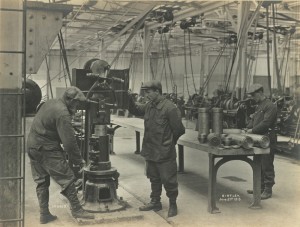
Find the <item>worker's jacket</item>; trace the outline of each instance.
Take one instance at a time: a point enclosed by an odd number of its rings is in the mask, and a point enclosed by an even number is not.
[[[271,143],[276,142],[276,134],[274,130],[277,119],[277,106],[270,101],[268,98],[265,99],[259,103],[255,110],[255,112],[252,116],[252,117],[247,126],[247,128],[252,129],[252,133],[256,134],[265,135],[269,135]]]
[[[161,162],[169,160],[176,159],[176,153],[175,146],[179,137],[185,133],[185,129],[182,123],[180,111],[178,109],[171,101],[161,96],[155,103],[151,102],[141,105],[135,104],[133,101],[129,103],[129,111],[133,114],[137,115],[144,116],[144,135],[142,148],[141,155],[147,160],[158,162]]]
[[[60,144],[62,143],[64,149],[68,154],[70,160],[75,164],[81,164],[82,158],[76,140],[75,133],[71,123],[71,115],[66,105],[63,100],[59,99],[52,99],[44,103],[38,111],[33,121],[28,137],[27,142],[27,146],[28,150],[33,149],[43,152],[48,152],[60,150],[63,151]]]

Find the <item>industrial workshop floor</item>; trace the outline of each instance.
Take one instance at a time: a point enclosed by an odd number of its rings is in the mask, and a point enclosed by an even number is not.
[[[135,132],[120,127],[115,133],[114,142],[114,150],[117,155],[111,155],[112,166],[116,167],[120,173],[118,195],[128,202],[130,206],[128,210],[103,215],[102,223],[88,226],[98,226],[137,226],[141,227],[148,226],[177,226],[181,227],[188,226],[222,226],[226,227],[255,226],[271,227],[292,226],[299,226],[300,220],[300,166],[298,161],[277,155],[275,160],[276,184],[273,189],[273,197],[262,202],[262,209],[256,210],[248,209],[252,197],[245,192],[252,187],[252,171],[247,163],[239,161],[233,161],[226,164],[219,169],[217,181],[218,181],[217,191],[218,199],[217,205],[222,213],[213,214],[207,213],[208,162],[208,154],[193,149],[185,148],[185,173],[178,175],[179,184],[178,215],[172,218],[167,218],[168,202],[164,190],[162,196],[163,210],[156,212],[141,212],[137,210],[139,206],[149,201],[150,185],[144,174],[144,161],[142,156],[134,154],[135,146]],[[51,180],[50,197],[50,208],[52,213],[58,216],[57,220],[46,225],[50,227],[59,226],[66,227],[80,225],[71,215],[68,204],[60,193],[60,188]],[[27,158],[26,163],[26,190],[25,227],[39,226],[39,220],[38,205],[35,193],[35,184],[32,179],[29,161]],[[27,118],[27,128],[31,123],[33,118]]]

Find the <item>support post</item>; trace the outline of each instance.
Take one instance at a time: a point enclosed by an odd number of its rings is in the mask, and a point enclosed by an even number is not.
[[[260,209],[261,207],[260,203],[261,201],[261,159],[262,159],[261,155],[255,155],[253,158],[253,162],[252,166],[253,172],[253,202],[250,206],[249,208],[256,209]]]
[[[216,193],[216,176],[217,172],[215,166],[215,158],[213,154],[209,153],[209,175],[208,194],[208,212],[213,213],[221,213],[216,205],[216,197],[215,199]]]
[[[0,19],[1,23],[0,48],[0,117],[1,121],[0,134],[0,222],[0,227],[11,227],[24,226],[24,189],[25,183],[24,178],[25,172],[24,162],[25,154],[25,141],[24,137],[25,131],[24,112],[25,106],[24,89],[22,89],[23,80],[25,81],[25,44],[26,40],[24,39],[26,10],[23,7],[23,0],[17,0],[15,1],[1,1]]]

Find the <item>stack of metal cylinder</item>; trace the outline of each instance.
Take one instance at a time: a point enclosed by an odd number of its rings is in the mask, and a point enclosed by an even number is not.
[[[221,136],[223,133],[223,109],[221,108],[213,108],[212,111],[212,127],[210,127],[210,113],[208,108],[199,108],[198,111],[198,139],[200,143],[204,143],[208,142],[211,146],[217,146],[221,144]],[[212,132],[210,134],[210,128],[212,128]]]
[[[241,130],[231,133],[231,131],[227,132],[227,128],[223,134],[223,108],[212,108],[211,114],[208,108],[198,108],[198,139],[200,143],[207,143],[211,146],[219,146],[223,142],[225,146],[235,145],[242,148],[246,149],[250,149],[254,146],[265,148],[269,147],[270,142],[267,136],[252,134],[241,134]],[[212,116],[210,119],[210,114]]]
[[[265,135],[251,134],[247,134],[243,133],[241,129],[226,129],[225,128],[224,133],[230,137],[229,135],[234,135],[232,136],[236,137],[236,135],[241,135],[249,137],[253,140],[253,146],[263,148],[268,148],[270,145],[270,141],[269,137]]]

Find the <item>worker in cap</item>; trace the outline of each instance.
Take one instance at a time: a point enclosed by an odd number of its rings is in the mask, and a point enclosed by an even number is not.
[[[75,114],[80,103],[86,101],[86,98],[82,91],[76,87],[72,86],[68,88],[67,88],[63,95],[63,100],[68,108],[71,114],[73,115]]]
[[[82,101],[86,101],[86,98],[82,91],[79,88],[72,86],[68,88],[67,88],[65,92],[64,93],[64,98],[74,99],[75,100]]]
[[[151,201],[147,204],[139,208],[142,211],[148,211],[152,210],[157,211],[162,209],[161,199],[162,187],[163,185],[169,200],[169,204],[168,217],[172,217],[177,215],[177,204],[176,202],[178,194],[177,169],[176,156],[176,151],[175,146],[179,137],[185,133],[185,129],[182,123],[180,111],[173,103],[162,95],[162,86],[160,82],[153,80],[144,83],[141,88],[145,91],[145,96],[148,98],[149,102],[142,104],[137,104],[131,99],[129,99],[129,110],[133,115],[144,116],[144,124],[145,128],[141,154],[145,159],[146,163],[146,174],[150,181],[151,185],[151,193],[150,195]]]
[[[262,93],[263,91],[263,86],[260,84],[256,83],[251,85],[246,93],[252,96],[253,94],[258,93],[261,91]]]
[[[161,82],[154,80],[146,82],[142,85],[141,89],[142,88],[144,90],[152,89],[153,90],[158,90],[161,94],[162,92],[162,87]]]
[[[270,140],[270,154],[262,155],[262,167],[261,190],[262,190],[261,199],[267,199],[272,197],[272,188],[275,183],[274,159],[274,155],[276,148],[276,143],[277,139],[276,136],[275,127],[277,119],[277,106],[270,101],[264,94],[263,87],[261,84],[252,84],[249,88],[247,92],[256,101],[257,105],[254,114],[252,114],[247,126],[247,133],[249,133],[269,136]],[[246,191],[251,194],[253,190]]]
[[[27,150],[30,160],[33,179],[37,185],[36,190],[38,200],[40,209],[40,223],[44,224],[55,220],[57,217],[49,212],[49,195],[50,177],[62,187],[61,193],[69,200],[73,217],[78,218],[94,218],[94,216],[83,209],[77,197],[77,191],[74,182],[76,178],[66,159],[67,152],[69,162],[82,167],[85,165],[85,161],[82,157],[76,139],[74,130],[71,123],[71,116],[75,113],[78,106],[81,102],[86,100],[84,95],[81,90],[76,87],[68,87],[61,98],[48,100],[44,103],[37,112],[30,129],[27,140]]]

